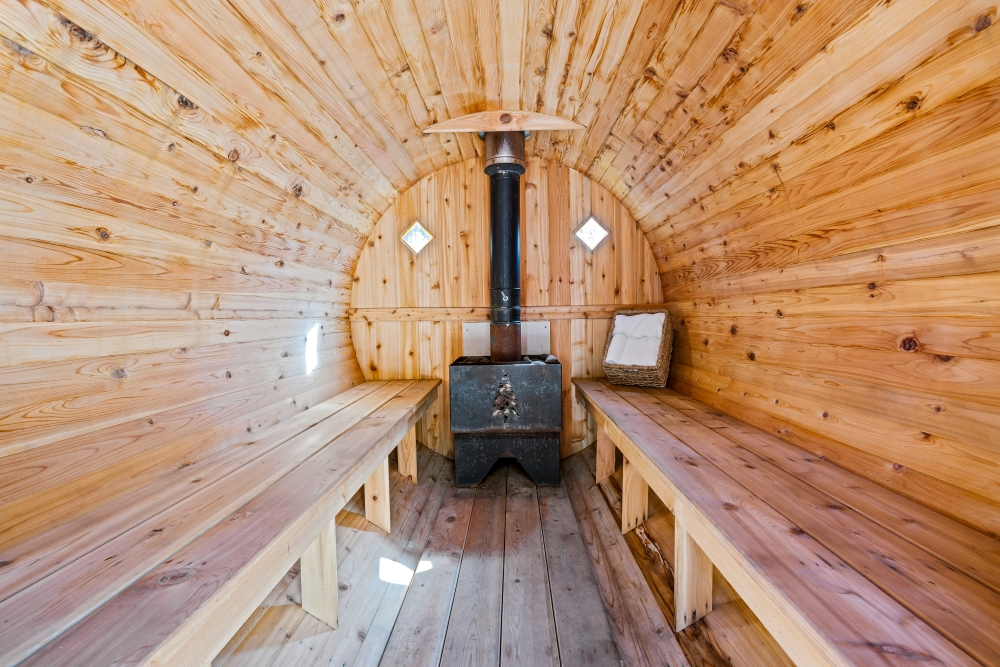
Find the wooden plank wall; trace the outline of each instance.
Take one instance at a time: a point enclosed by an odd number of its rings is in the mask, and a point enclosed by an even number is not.
[[[462,322],[487,320],[489,299],[488,178],[484,175],[482,160],[477,158],[435,172],[401,195],[380,220],[359,259],[352,294],[352,327],[358,359],[368,379],[441,378],[447,382],[447,366],[462,353]],[[583,408],[573,399],[569,377],[602,377],[601,361],[611,313],[617,305],[660,303],[660,285],[652,253],[634,219],[609,192],[579,172],[553,161],[530,159],[522,183],[522,296],[526,319],[551,319],[551,351],[562,360],[564,371],[564,439],[561,452],[566,457],[594,441]],[[443,400],[433,407],[420,435],[421,442],[445,456],[453,456],[446,387]],[[612,230],[612,237],[591,254],[571,233],[592,212]],[[399,242],[399,234],[417,219],[437,237],[420,255],[415,256]]]
[[[72,23],[59,21],[32,4],[40,20],[33,41],[46,49],[44,57],[6,38],[0,40],[0,321],[0,541],[5,545],[125,493],[167,469],[186,464],[210,448],[251,439],[262,430],[363,380],[352,346],[347,313],[353,266],[366,230],[341,221],[252,170],[238,150],[213,141],[230,129]],[[316,368],[307,374],[307,336],[317,328]]]
[[[994,9],[956,2],[936,5],[911,24],[891,22],[893,36],[874,29],[883,7],[845,34],[828,52],[797,71],[797,79],[769,99],[770,126],[735,124],[701,158],[686,162],[687,173],[663,179],[670,199],[648,200],[639,208],[658,207],[643,223],[655,250],[676,333],[671,386],[962,521],[997,535],[1000,530],[1000,191],[1000,47]],[[849,51],[870,37],[871,58]],[[721,94],[712,101],[723,109],[734,99]],[[815,79],[819,92],[802,82]],[[864,88],[853,79],[864,72]]]

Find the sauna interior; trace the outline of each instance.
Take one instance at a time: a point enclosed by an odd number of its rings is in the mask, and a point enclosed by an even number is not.
[[[0,666],[544,666],[1000,666],[1000,41],[997,0],[0,0]],[[658,322],[649,363],[622,362],[637,353],[619,325]],[[553,391],[528,400],[519,372],[545,373]],[[458,382],[461,365],[493,375],[483,390]],[[470,396],[495,402],[492,414],[473,410]],[[485,431],[462,430],[478,414]],[[462,477],[476,455],[478,478]]]

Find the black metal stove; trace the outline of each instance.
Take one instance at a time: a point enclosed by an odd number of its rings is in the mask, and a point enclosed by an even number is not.
[[[480,482],[502,455],[514,456],[537,484],[557,486],[559,482],[559,435],[562,428],[562,366],[555,357],[526,357],[521,354],[520,262],[520,177],[524,172],[524,132],[491,132],[485,134],[486,173],[490,179],[490,240],[491,302],[490,357],[461,357],[450,366],[451,424],[455,439],[456,480],[459,486],[472,486]]]
[[[480,483],[498,459],[505,455],[514,457],[537,484],[551,486],[559,485],[559,437],[562,426],[561,388],[562,384],[562,366],[554,357],[534,356],[521,361],[494,363],[487,357],[460,357],[450,367],[451,407],[451,426],[455,440],[456,481],[459,486],[470,486]]]

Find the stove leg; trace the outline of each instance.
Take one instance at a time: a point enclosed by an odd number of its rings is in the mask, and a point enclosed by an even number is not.
[[[365,512],[367,520],[386,531],[390,532],[389,480],[388,467],[388,459],[386,458],[376,469],[365,483],[364,487],[365,503]]]

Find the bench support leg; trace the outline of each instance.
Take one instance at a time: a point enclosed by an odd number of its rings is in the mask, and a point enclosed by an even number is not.
[[[365,512],[367,520],[386,531],[390,533],[389,473],[388,459],[384,459],[364,485],[365,503]]]
[[[599,483],[604,480],[613,475],[615,470],[615,445],[607,434],[602,428],[597,427],[596,454],[596,481]]]
[[[303,610],[335,629],[338,627],[338,593],[335,522],[331,522],[301,556],[300,561],[301,568],[300,572]]]
[[[622,497],[622,534],[626,533],[632,530],[644,522],[648,515],[648,485],[631,463],[626,459],[624,463]]]
[[[674,589],[675,631],[679,632],[709,613],[713,608],[712,587],[713,565],[707,556],[695,542],[679,520],[675,520],[674,526],[675,534],[675,564]]]
[[[417,454],[416,425],[404,437],[397,446],[397,461],[399,474],[409,478],[413,483],[417,483]]]

